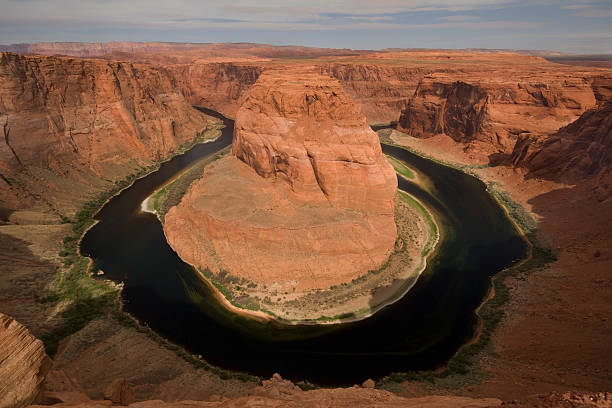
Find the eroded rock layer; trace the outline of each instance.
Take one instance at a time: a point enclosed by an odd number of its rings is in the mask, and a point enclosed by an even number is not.
[[[396,184],[394,171],[383,156],[377,135],[367,125],[366,120],[357,107],[346,95],[339,83],[328,77],[299,72],[292,78],[280,71],[273,71],[268,73],[251,88],[249,97],[238,112],[232,153],[256,171],[259,176],[266,178],[278,178],[288,183],[295,194],[309,199],[326,200],[335,208],[349,208],[374,214],[389,215],[393,213]]]
[[[43,344],[40,340],[30,334],[26,328],[10,317],[0,313],[0,406],[6,408],[15,408],[25,406],[33,402],[39,393],[43,382],[48,371],[51,367],[51,361],[46,355]]]
[[[208,117],[192,107],[175,88],[173,79],[166,70],[119,62],[51,57],[27,57],[3,52],[0,56],[0,175],[1,206],[11,209],[27,207],[41,198],[61,213],[70,215],[70,210],[78,207],[91,192],[103,190],[111,182],[119,179],[171,154],[182,144],[192,141],[206,126]]]
[[[190,64],[172,65],[168,67],[176,79],[177,85],[188,101],[195,105],[202,106],[218,111],[229,117],[235,117],[237,111],[247,94],[249,89],[255,82],[262,71],[262,67],[256,65],[228,63],[210,63],[206,64]]]
[[[591,176],[597,177],[599,182],[596,191],[598,198],[602,201],[609,197],[612,191],[612,100],[585,112],[579,119],[551,135],[537,138],[531,135],[526,135],[519,137],[512,154],[513,165],[528,168],[533,175],[550,178],[557,178],[561,175],[586,177]]]
[[[166,214],[164,227],[171,246],[188,262],[217,274],[224,272],[260,283],[298,291],[326,287],[351,280],[381,266],[393,249],[396,235],[394,209],[397,183],[395,173],[382,154],[377,135],[369,129],[363,116],[346,95],[339,83],[331,78],[305,71],[289,72],[270,71],[261,75],[237,115],[232,156],[221,159],[206,170],[202,179],[192,186],[179,205]]]
[[[439,134],[446,134],[456,141],[466,143],[477,141],[483,142],[503,150],[511,149],[519,135],[528,133],[539,134],[546,134],[554,131],[575,119],[586,110],[596,105],[597,101],[590,83],[582,78],[566,78],[560,75],[549,78],[545,81],[522,78],[515,82],[499,76],[489,77],[482,75],[464,79],[462,74],[451,76],[444,74],[436,74],[424,78],[401,114],[397,128],[415,137],[429,137]]]

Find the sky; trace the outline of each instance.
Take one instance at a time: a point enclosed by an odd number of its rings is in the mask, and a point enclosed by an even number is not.
[[[362,49],[407,48],[485,48],[553,50],[574,53],[612,53],[612,0],[332,0],[247,0],[243,1],[201,0],[0,0],[0,44],[48,41],[72,41],[95,42],[118,41],[221,42],[253,42],[280,45],[298,45],[324,47]]]

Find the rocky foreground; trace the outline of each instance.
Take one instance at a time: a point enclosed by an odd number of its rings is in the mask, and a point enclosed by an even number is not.
[[[157,400],[136,401],[133,387],[123,378],[116,379],[107,386],[101,398],[90,398],[80,385],[78,379],[69,377],[65,372],[54,368],[53,363],[44,352],[41,341],[32,336],[22,325],[6,315],[0,314],[0,344],[2,348],[0,355],[0,404],[3,408],[42,407],[49,406],[83,408],[122,406],[137,408],[186,408],[190,407],[231,408],[261,407],[276,408],[320,408],[339,407],[405,408],[416,407],[447,408],[469,408],[506,406],[517,407],[587,407],[600,408],[612,406],[612,397],[606,393],[582,393],[570,392],[531,396],[525,399],[504,402],[496,398],[475,398],[455,396],[430,396],[405,398],[384,390],[376,389],[374,381],[368,380],[362,384],[347,388],[303,390],[277,374],[251,389],[246,396],[230,398],[220,395],[213,395],[207,400],[187,400],[172,402]]]
[[[33,402],[38,395],[42,384],[52,364],[51,360],[46,355],[42,341],[31,335],[25,327],[10,317],[0,313],[0,407],[7,408],[20,407]]]
[[[380,267],[393,250],[396,237],[394,214],[397,181],[394,171],[382,154],[377,135],[368,127],[365,118],[345,94],[340,84],[331,78],[302,70],[295,72],[271,71],[261,75],[237,114],[232,154],[208,167],[202,178],[187,192],[180,205],[167,212],[164,226],[169,242],[184,260],[218,276],[222,273],[268,287],[280,293],[302,292],[345,283]]]

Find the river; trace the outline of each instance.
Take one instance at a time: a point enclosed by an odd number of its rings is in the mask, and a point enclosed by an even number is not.
[[[195,270],[183,262],[167,243],[160,223],[154,215],[140,211],[141,202],[161,185],[198,159],[216,152],[232,143],[233,121],[215,112],[200,108],[207,113],[222,119],[226,126],[216,141],[199,145],[163,164],[159,170],[137,181],[107,203],[95,217],[99,222],[85,234],[81,244],[81,254],[93,258],[95,267],[104,271],[105,277],[124,284],[122,295],[125,310],[166,338],[219,367],[269,377],[276,372],[295,381],[304,380],[323,385],[349,385],[392,373],[436,368],[446,363],[459,347],[472,337],[476,320],[475,311],[487,293],[492,275],[526,256],[527,245],[499,205],[486,191],[485,185],[474,177],[423,158],[397,147],[383,146],[384,152],[408,163],[428,187],[423,188],[399,177],[399,188],[415,196],[431,210],[442,231],[442,239],[433,258],[415,285],[402,299],[364,320],[347,324],[314,326],[287,326],[274,322],[262,323],[231,313],[217,302],[210,289],[197,275]]]

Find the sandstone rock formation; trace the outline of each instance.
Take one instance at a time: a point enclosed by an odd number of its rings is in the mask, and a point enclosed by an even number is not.
[[[513,319],[495,340],[503,351],[502,358],[492,358],[493,378],[475,390],[474,395],[503,395],[513,399],[532,392],[567,389],[568,384],[581,389],[609,389],[609,359],[603,359],[609,331],[608,300],[601,288],[609,284],[610,259],[608,218],[610,201],[608,195],[597,193],[599,203],[585,200],[591,188],[545,189],[537,185],[540,180],[518,179],[514,170],[502,166],[487,170],[511,173],[510,193],[535,214],[552,236],[561,237],[561,261],[553,265],[552,273],[530,275],[529,280],[517,284],[521,289],[513,293]],[[501,135],[509,134],[505,152],[512,150],[514,139],[526,139],[528,153],[537,153],[547,137],[576,119],[589,104],[576,108],[547,103],[546,88],[583,93],[588,97],[590,87],[597,102],[601,103],[612,96],[610,71],[561,66],[506,53],[421,51],[380,54],[315,61],[320,70],[337,78],[371,122],[395,120],[425,76],[450,85],[458,81],[488,90],[498,82],[500,90],[517,89],[520,82],[530,89],[513,103],[511,99],[499,105],[490,98],[487,104],[489,118],[483,125],[499,126],[489,121],[498,107],[498,117],[504,118]],[[152,117],[170,117],[156,91],[162,89],[181,99],[175,90],[180,89],[191,103],[210,103],[224,112],[236,112],[248,89],[240,83],[251,75],[248,70],[280,66],[287,61],[209,63],[206,58],[232,60],[250,55],[228,56],[217,47],[205,58],[195,54],[182,56],[186,49],[153,55],[151,48],[137,49],[138,43],[110,52],[103,49],[98,55],[109,58],[164,65],[164,69],[124,63],[84,60],[72,58],[3,57],[3,61],[18,61],[16,65],[0,65],[0,81],[16,81],[14,86],[0,88],[0,102],[28,100],[28,95],[61,95],[47,103],[48,107],[29,107],[11,112],[27,129],[26,135],[41,132],[50,137],[42,139],[44,146],[53,146],[56,134],[44,111],[54,118],[70,115],[70,109],[58,115],[63,102],[62,95],[92,95],[99,68],[109,67],[109,74],[102,79],[105,89],[140,88],[143,84],[135,82],[147,72],[159,74],[160,82],[150,88],[155,100],[149,105],[141,104],[143,111],[150,109]],[[68,127],[61,118],[64,154],[42,154],[44,166],[29,166],[26,180],[6,142],[12,145],[15,137],[14,120],[2,115],[0,122],[1,169],[0,174],[0,220],[4,220],[5,211],[48,200],[61,211],[76,206],[90,194],[104,190],[110,182],[104,178],[109,163],[95,163],[96,174],[88,169],[88,154],[81,156],[71,153]],[[166,355],[161,365],[148,364],[146,373],[135,361],[159,361],[154,344],[144,348],[142,340],[131,342],[139,332],[111,326],[100,329],[108,338],[94,337],[88,349],[73,364],[72,369],[89,376],[85,383],[102,387],[94,397],[101,398],[106,382],[131,372],[138,381],[135,391],[163,383],[164,392],[158,391],[149,399],[201,399],[206,397],[183,393],[209,384],[196,372],[170,380],[160,379],[179,365],[174,355]],[[61,235],[40,234],[41,226],[9,225],[29,230],[28,241],[33,246],[45,244],[54,255],[60,250]],[[64,47],[18,48],[18,52],[85,55],[82,44],[71,43]],[[110,111],[117,117],[124,98],[112,95],[98,116]],[[112,178],[120,178],[145,162],[130,153],[138,165],[114,166]],[[579,155],[571,154],[572,166],[567,167],[567,174],[585,174]],[[119,143],[119,130],[113,130],[115,119],[107,118],[109,147]],[[516,406],[559,406],[559,399],[517,402]],[[39,279],[26,274],[33,266],[7,257],[4,261],[21,267],[27,279]],[[536,172],[544,177],[564,175],[549,171],[534,157]],[[602,399],[596,394],[572,397],[568,404]],[[44,325],[47,314],[40,314],[28,327]],[[37,80],[30,80],[20,65],[37,72]],[[609,170],[600,172],[599,185],[612,174]],[[75,91],[68,83],[80,84],[89,78],[93,79]],[[190,138],[189,132],[178,132],[179,142]],[[22,83],[27,92],[6,94],[6,90],[18,90]],[[60,70],[61,75],[53,76],[53,71],[67,65],[77,68]],[[552,158],[554,144],[546,148],[545,157]],[[474,135],[487,141],[497,133]],[[133,68],[135,74],[120,71],[119,66]],[[112,71],[116,73],[121,86],[115,88]],[[518,163],[529,167],[527,153]],[[33,123],[28,115],[33,112],[41,115]],[[88,135],[105,134],[103,126]],[[92,158],[100,157],[101,149],[93,149]],[[197,78],[201,70],[202,79],[215,81],[202,84]],[[466,142],[462,140],[455,145],[460,151]],[[562,161],[550,160],[554,166],[564,165]],[[101,363],[91,365],[92,355]],[[26,301],[37,308],[43,305],[30,301]],[[216,387],[221,380],[217,378],[210,388]],[[150,401],[151,407],[165,403]],[[501,149],[495,141],[494,151]],[[51,80],[62,85],[56,88]],[[65,225],[67,235],[71,226]]]
[[[493,407],[500,406],[502,401],[495,398],[474,398],[454,396],[431,396],[415,398],[405,398],[384,390],[361,388],[357,386],[348,388],[318,389],[307,391],[303,391],[290,381],[282,379],[281,375],[275,374],[271,379],[262,381],[262,385],[252,389],[247,397],[229,398],[222,396],[214,396],[208,401],[191,400],[176,402],[165,402],[161,400],[150,400],[133,403],[128,406],[135,408],[205,408],[240,408],[255,407],[278,408],[326,408],[330,407],[339,408],[368,407],[377,408],[415,408],[419,407],[444,408],[464,408]],[[64,407],[85,408],[110,406],[108,399],[81,403],[73,403],[63,404]]]
[[[165,70],[126,63],[51,57],[27,57],[3,52],[0,56],[0,184],[0,206],[11,209],[27,207],[37,201],[49,204],[56,211],[68,215],[93,192],[102,190],[109,185],[109,181],[115,181],[169,155],[182,144],[193,141],[198,133],[205,129],[208,117],[190,106],[174,87],[173,79]]]
[[[553,178],[577,176],[582,177],[594,176],[599,179],[598,194],[603,202],[612,192],[612,99],[601,105],[585,112],[579,119],[549,136],[541,137],[536,137],[529,135],[519,137],[512,154],[512,161],[514,165],[528,168],[531,174],[541,177]]]
[[[168,67],[176,79],[178,87],[188,101],[194,105],[203,106],[220,112],[229,117],[235,117],[237,111],[247,94],[249,89],[255,82],[262,71],[262,67],[257,65],[232,63],[210,63],[206,64],[190,64],[172,65]]]
[[[602,171],[609,172],[612,161],[612,99],[599,107],[586,111],[579,119],[546,138],[536,138],[526,135],[519,138],[514,149],[512,160],[514,165],[527,167],[536,175],[547,176],[574,171],[581,175],[589,175],[596,174]]]
[[[238,112],[233,143],[232,154],[252,168],[263,178],[272,178],[286,181],[296,195],[303,196],[308,200],[328,200],[332,207],[347,208],[374,214],[391,214],[394,208],[396,184],[394,171],[383,156],[377,135],[368,127],[365,118],[354,103],[346,96],[338,82],[324,77],[301,72],[294,73],[293,77],[277,71],[267,73],[250,90],[249,96]]]
[[[19,408],[30,404],[35,400],[39,393],[46,374],[51,367],[51,361],[47,356],[42,342],[30,334],[26,328],[8,316],[0,313],[0,407],[7,408]]]
[[[363,116],[336,80],[302,70],[297,72],[268,71],[261,75],[237,115],[232,157],[227,157],[208,167],[202,179],[191,188],[179,205],[168,212],[165,218],[165,230],[170,244],[186,261],[216,274],[223,272],[290,292],[329,287],[342,282],[347,282],[380,266],[393,249],[396,233],[393,213],[397,183],[395,173],[382,154],[376,134],[369,129]]]
[[[112,401],[114,404],[123,405],[128,405],[134,402],[134,390],[132,389],[124,378],[120,378],[113,381],[107,388],[104,393],[105,399]]]
[[[425,74],[423,67],[386,64],[377,64],[370,62],[363,62],[352,63],[346,62],[323,64],[319,65],[320,72],[338,79],[349,96],[358,106],[367,119],[369,123],[385,123],[397,121],[401,111],[405,106],[408,99],[413,95],[418,84]]]
[[[342,50],[299,47],[278,47],[261,44],[216,44],[111,42],[107,43],[41,43],[0,46],[2,50],[29,54],[66,55],[90,58],[94,57],[152,64],[162,66],[172,73],[178,87],[191,103],[200,103],[233,117],[249,87],[263,69],[280,67],[287,63],[282,57],[312,58],[305,63],[314,64],[319,72],[337,78],[371,123],[397,121],[401,111],[410,100],[422,80],[431,76],[443,78],[442,82],[489,83],[501,82],[503,87],[516,88],[519,83],[535,91],[534,104],[556,118],[556,127],[547,129],[553,131],[577,118],[582,113],[579,109],[567,118],[563,112],[556,112],[557,105],[547,105],[551,100],[536,95],[542,87],[544,93],[558,93],[566,87],[571,93],[575,85],[574,80],[578,78],[592,88],[599,102],[602,95],[609,94],[610,73],[596,68],[573,67],[553,64],[540,57],[503,52],[491,52],[424,50],[415,51],[387,50],[377,53],[361,50]],[[529,121],[531,117],[525,116],[522,120]],[[333,60],[325,59],[333,55]]]
[[[415,95],[400,117],[399,124],[400,129],[409,131],[412,136],[419,137],[425,137],[441,133],[445,133],[459,141],[468,141],[484,131],[488,121],[488,96],[484,89],[476,85],[472,85],[461,81],[448,84],[436,82],[429,84],[422,83],[416,91]]]
[[[439,134],[446,134],[458,142],[467,143],[477,140],[504,150],[511,149],[519,135],[528,133],[539,134],[549,133],[568,123],[568,118],[575,119],[585,110],[594,106],[598,102],[589,82],[581,78],[564,78],[554,77],[544,81],[540,79],[532,80],[511,81],[501,77],[486,77],[480,74],[477,78],[457,80],[457,76],[444,74],[436,74],[424,78],[401,114],[397,128],[415,137],[429,137]]]

